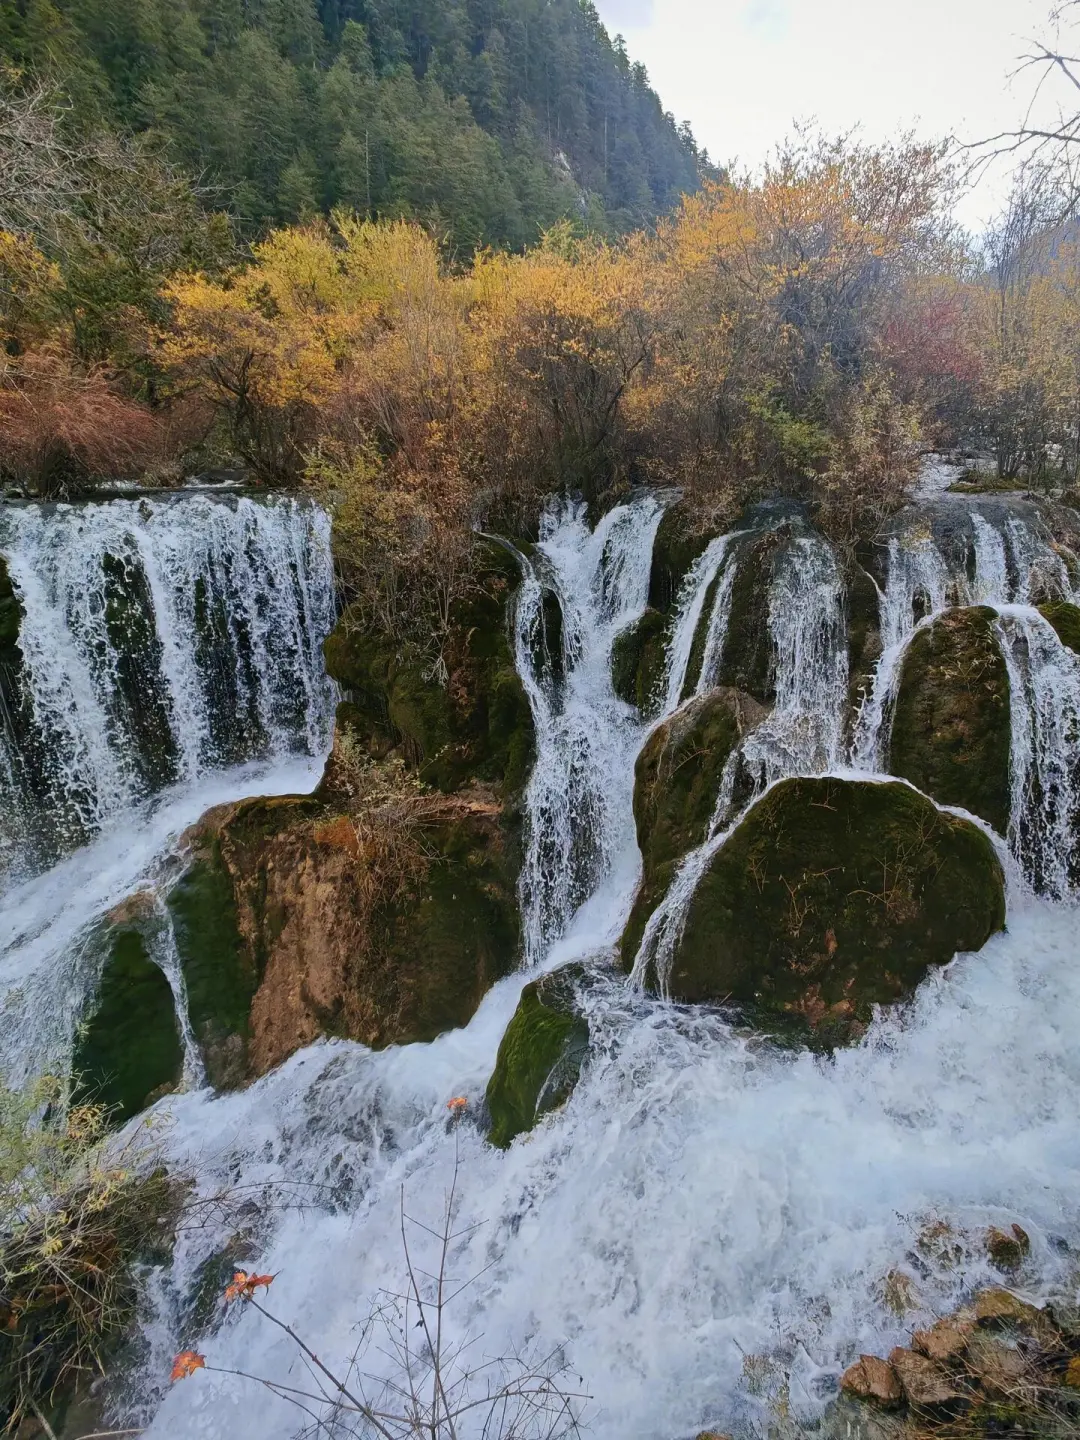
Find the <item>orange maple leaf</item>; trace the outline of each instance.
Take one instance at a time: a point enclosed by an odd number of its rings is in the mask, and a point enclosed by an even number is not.
[[[171,1373],[170,1379],[171,1383],[190,1376],[198,1369],[205,1368],[205,1357],[192,1350],[186,1350],[176,1356]]]
[[[233,1279],[225,1289],[225,1298],[227,1302],[239,1298],[252,1299],[256,1289],[260,1286],[268,1290],[275,1277],[268,1274],[261,1275],[248,1273],[242,1270],[238,1270],[234,1274]]]
[[[459,1113],[467,1107],[468,1101],[466,1097],[455,1097],[448,1102],[447,1107],[451,1112]]]

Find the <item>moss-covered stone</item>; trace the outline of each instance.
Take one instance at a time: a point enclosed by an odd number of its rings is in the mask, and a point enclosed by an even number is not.
[[[648,607],[639,620],[616,638],[612,656],[612,683],[617,696],[647,714],[653,707],[664,671],[666,651],[667,618],[658,611]]]
[[[11,578],[6,561],[0,555],[0,664],[9,663],[16,657],[18,638],[23,616],[22,609]]]
[[[677,504],[668,508],[661,520],[654,542],[650,572],[649,607],[665,615],[670,612],[676,600],[682,581],[693,562],[702,554],[712,537],[711,530],[701,528],[685,505]]]
[[[786,525],[743,542],[738,553],[737,568],[732,588],[730,618],[718,676],[721,684],[742,690],[763,704],[771,704],[775,697],[773,669],[773,649],[768,616],[769,596],[776,558],[787,542],[789,533]]]
[[[634,809],[638,843],[642,853],[643,878],[621,945],[623,963],[630,969],[650,914],[666,891],[679,861],[706,838],[719,792],[724,769],[741,736],[764,716],[765,711],[748,697],[730,689],[716,688],[686,703],[652,733],[637,760],[635,774]]]
[[[1040,612],[1053,628],[1064,645],[1076,653],[1080,655],[1080,606],[1062,601],[1044,603],[1038,607]]]
[[[1010,809],[1009,773],[1011,740],[1009,679],[1005,660],[994,632],[995,612],[986,606],[952,610],[913,636],[902,667],[890,738],[890,772],[905,778],[939,803],[961,807],[985,820],[1001,834],[1007,829]]]
[[[409,640],[400,641],[363,623],[354,610],[346,610],[324,645],[327,672],[349,692],[353,724],[378,745],[397,744],[425,781],[449,792],[474,779],[499,785],[506,796],[523,789],[535,750],[532,719],[525,692],[515,668],[508,626],[508,607],[519,580],[514,560],[502,547],[490,545],[478,570],[474,591],[455,603],[441,658],[447,677],[444,684],[436,677],[434,657]]]
[[[944,812],[906,785],[799,777],[777,785],[757,803],[714,858],[692,900],[669,980],[671,996],[688,1002],[733,1003],[764,1029],[814,1038],[817,1043],[842,1043],[859,1034],[874,1005],[909,995],[931,966],[947,964],[957,952],[977,950],[1005,923],[1004,876],[990,840],[978,826]]]
[[[500,1044],[495,1069],[487,1087],[486,1100],[491,1122],[490,1141],[501,1149],[509,1146],[517,1135],[530,1131],[540,1116],[563,1105],[576,1085],[589,1043],[589,1022],[577,1011],[574,996],[581,969],[573,965],[527,985]]]
[[[520,949],[515,838],[491,792],[471,791],[467,797],[430,796],[409,849],[386,858],[377,832],[364,832],[349,814],[322,795],[251,800],[210,812],[194,842],[207,867],[193,872],[186,917],[192,936],[210,935],[211,954],[203,956],[191,1004],[198,1034],[225,1035],[224,1061],[234,1061],[240,1042],[246,1042],[245,1078],[264,1073],[322,1034],[345,1036],[377,1047],[430,1039],[469,1020],[492,982],[515,969]],[[231,905],[220,882],[223,873],[231,888]],[[245,1024],[241,1008],[250,994],[249,1018]],[[217,995],[214,975],[227,981]]]
[[[219,1089],[235,1087],[245,1079],[247,1043],[250,1035],[250,1009],[258,981],[254,959],[242,941],[232,881],[221,859],[220,846],[212,841],[175,885],[167,898],[186,986],[190,1023],[201,1048],[209,1082]]]
[[[89,1015],[77,1036],[72,1069],[78,1080],[78,1093],[112,1109],[120,1122],[141,1111],[151,1095],[177,1083],[181,1077],[183,1058],[172,990],[162,970],[149,958],[145,936],[135,924],[123,923],[109,934],[109,949]]]

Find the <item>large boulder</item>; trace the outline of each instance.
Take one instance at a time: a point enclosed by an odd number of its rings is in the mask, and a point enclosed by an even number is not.
[[[638,842],[643,860],[643,878],[622,942],[622,959],[627,968],[631,967],[648,918],[668,887],[679,860],[706,839],[726,764],[742,736],[766,714],[764,708],[739,691],[719,686],[687,702],[653,731],[635,763],[634,810]]]
[[[454,603],[439,657],[410,639],[400,639],[365,620],[354,608],[346,609],[324,646],[327,672],[347,691],[348,706],[338,717],[358,733],[374,754],[397,748],[426,782],[448,792],[475,780],[499,786],[505,796],[523,790],[535,749],[531,712],[515,666],[509,630],[509,607],[518,584],[517,564],[507,550],[486,541],[470,591]]]
[[[162,969],[151,959],[151,946],[162,920],[149,896],[136,895],[107,917],[99,942],[106,948],[98,983],[76,1038],[72,1064],[77,1096],[105,1105],[118,1123],[126,1120],[143,1108],[155,1095],[176,1086],[182,1075],[183,1055],[172,988]]]
[[[732,586],[730,616],[718,674],[719,683],[745,691],[761,704],[771,704],[775,698],[772,638],[769,623],[769,597],[777,557],[789,542],[791,531],[786,523],[742,542],[737,556],[737,568]],[[700,628],[694,643],[704,646]],[[688,678],[694,667],[691,661]]]
[[[1006,663],[994,631],[995,612],[986,606],[951,610],[914,635],[904,658],[893,717],[890,744],[890,772],[905,778],[939,803],[961,807],[982,818],[1001,834],[1006,832],[1010,811],[1010,756],[1011,742],[1010,687]]]
[[[1046,602],[1038,607],[1040,612],[1053,628],[1064,645],[1076,653],[1080,655],[1080,606],[1064,601]]]
[[[931,967],[948,963],[957,952],[976,950],[1005,923],[1003,872],[989,838],[977,825],[939,810],[933,803],[904,784],[799,777],[778,784],[756,804],[713,859],[692,900],[668,984],[675,1000],[735,1004],[765,1029],[837,1044],[857,1037],[875,1005],[908,996]]]
[[[612,662],[612,685],[617,696],[646,714],[655,708],[665,667],[668,618],[650,606],[635,623],[617,637],[613,647]]]
[[[383,805],[382,819],[372,825],[370,808],[331,803],[327,795],[250,800],[211,811],[189,840],[196,862],[184,893],[173,896],[178,943],[192,1001],[193,1024],[219,1084],[262,1074],[322,1034],[347,1036],[375,1047],[432,1039],[443,1031],[467,1023],[490,985],[515,967],[520,945],[515,858],[502,819],[502,808],[488,791],[453,797],[420,791],[414,807],[406,790],[399,819]]]
[[[494,1145],[506,1149],[517,1135],[531,1130],[538,1118],[564,1104],[578,1080],[589,1042],[589,1025],[577,1006],[576,991],[582,973],[579,966],[569,966],[526,985],[499,1047],[495,1069],[487,1087],[486,1101],[491,1123],[489,1138]]]

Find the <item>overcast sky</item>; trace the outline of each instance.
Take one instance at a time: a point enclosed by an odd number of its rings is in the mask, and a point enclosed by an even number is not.
[[[714,160],[758,164],[798,120],[816,120],[831,134],[859,123],[867,139],[891,137],[911,125],[926,135],[956,134],[973,140],[1016,123],[1028,99],[1031,77],[1008,78],[1030,37],[1052,35],[1047,18],[1051,0],[817,0],[595,0],[610,33],[624,33],[631,58],[644,62],[665,106],[690,124]],[[962,203],[961,216],[972,227],[985,218],[1000,197],[1001,184],[992,182]]]

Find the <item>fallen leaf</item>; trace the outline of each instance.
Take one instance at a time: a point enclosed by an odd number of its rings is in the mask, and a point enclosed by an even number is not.
[[[198,1369],[205,1368],[205,1357],[191,1350],[186,1350],[177,1355],[174,1362],[170,1378],[171,1383],[190,1376]]]

